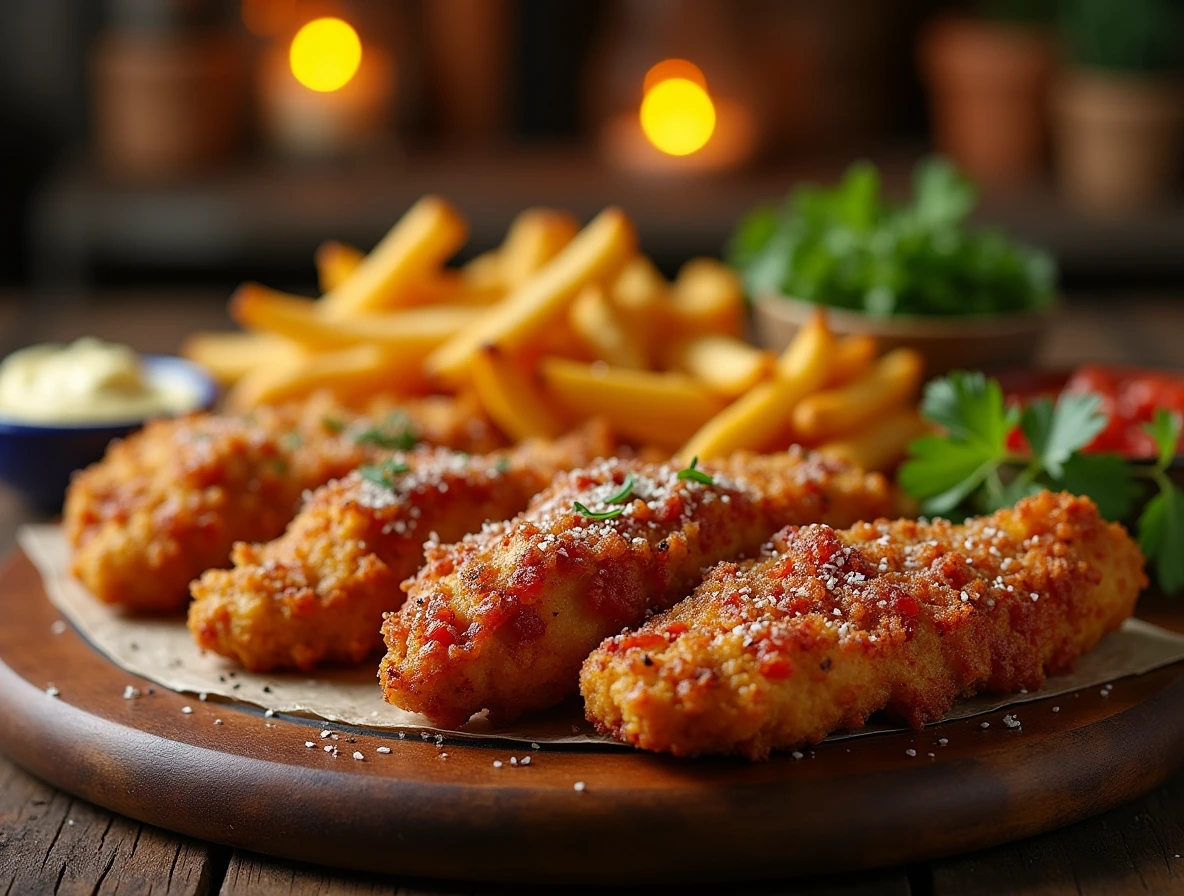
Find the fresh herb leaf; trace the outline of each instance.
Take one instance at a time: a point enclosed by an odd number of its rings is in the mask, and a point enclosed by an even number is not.
[[[588,518],[595,520],[605,520],[615,518],[621,515],[625,512],[625,508],[621,507],[602,512],[594,512],[579,502],[573,502],[573,509]]]
[[[877,315],[985,315],[1047,307],[1055,297],[1055,264],[1047,254],[1013,241],[996,232],[972,227],[968,221],[977,201],[975,187],[946,160],[930,158],[916,167],[912,203],[898,205],[883,198],[877,169],[866,163],[854,164],[834,188],[800,185],[780,208],[762,204],[740,221],[727,247],[728,261],[737,269],[750,296],[781,294],[805,301]]]
[[[606,503],[614,504],[623,503],[630,497],[634,484],[634,478],[631,472],[627,474],[620,490],[616,493],[606,499]]]
[[[1139,545],[1148,559],[1155,562],[1157,581],[1164,592],[1171,594],[1184,587],[1184,552],[1180,549],[1184,541],[1184,495],[1177,486],[1169,484],[1147,503],[1139,519]]]
[[[510,468],[510,463],[509,459],[503,456],[504,457],[499,457],[495,464],[495,470],[500,474],[505,474]]]
[[[395,476],[410,471],[410,467],[405,463],[388,460],[380,464],[374,465],[364,465],[358,469],[359,475],[364,479],[378,485],[393,490]]]
[[[338,418],[326,416],[322,420],[322,426],[331,433],[337,434],[342,432],[346,427],[346,423]]]
[[[983,452],[998,455],[1005,453],[1007,437],[1018,421],[1018,409],[1005,407],[1001,386],[996,380],[989,380],[980,372],[954,371],[948,376],[930,381],[925,388],[921,405],[921,413],[931,421],[946,429],[952,439],[977,445]]]
[[[1152,437],[1156,444],[1158,453],[1157,466],[1162,470],[1166,470],[1176,455],[1181,433],[1181,417],[1161,408],[1156,411],[1152,421],[1144,426],[1145,431]]]
[[[294,450],[300,447],[303,443],[303,437],[301,433],[297,431],[291,431],[284,434],[282,438],[282,444],[290,450]]]
[[[385,449],[407,451],[415,447],[418,440],[409,418],[401,412],[394,412],[383,421],[358,432],[353,438],[356,444],[372,444]]]
[[[706,485],[714,485],[714,480],[712,476],[704,472],[697,469],[698,457],[694,455],[688,467],[682,470],[677,473],[677,479],[681,481],[689,480]]]
[[[1062,393],[1054,406],[1047,398],[1036,399],[1025,408],[1021,417],[1021,426],[1033,452],[1040,460],[1045,470],[1054,478],[1061,478],[1065,464],[1073,453],[1089,444],[1106,427],[1107,417],[1100,412],[1101,400],[1098,395],[1090,393]]]
[[[941,436],[927,436],[916,440],[909,446],[909,458],[901,467],[898,474],[899,482],[908,494],[922,502],[922,511],[930,515],[947,515],[978,489],[1001,462],[1001,456],[980,443],[955,441]]]
[[[1057,486],[1074,494],[1089,496],[1096,503],[1102,516],[1110,520],[1124,520],[1131,514],[1144,491],[1144,487],[1132,476],[1130,463],[1118,455],[1094,453],[1088,454],[1074,453],[1065,461]]]

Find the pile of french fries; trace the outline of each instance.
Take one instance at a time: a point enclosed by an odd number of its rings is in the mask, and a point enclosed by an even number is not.
[[[720,457],[740,449],[767,451],[803,443],[870,469],[888,469],[900,459],[908,442],[924,429],[914,404],[923,369],[917,353],[901,348],[879,357],[874,339],[864,336],[834,337],[821,314],[803,327],[780,357],[744,341],[745,309],[740,281],[732,270],[713,258],[692,259],[671,284],[639,250],[633,222],[618,208],[607,208],[583,228],[565,211],[526,209],[512,224],[501,246],[456,269],[445,266],[468,238],[465,219],[446,201],[429,195],[415,204],[368,255],[335,241],[322,245],[315,256],[323,296],[313,299],[284,294],[251,282],[238,288],[229,309],[245,333],[195,333],[182,350],[228,386],[227,406],[234,410],[298,400],[325,389],[346,403],[362,404],[377,396],[411,396],[434,392],[471,392],[491,419],[512,439],[557,436],[586,418],[603,417],[623,439],[687,460]]]

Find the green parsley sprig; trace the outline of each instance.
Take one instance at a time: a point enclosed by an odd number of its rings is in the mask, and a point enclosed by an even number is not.
[[[676,477],[680,481],[692,481],[706,485],[714,485],[714,480],[712,476],[704,472],[697,469],[698,457],[694,455],[688,467],[678,472]]]
[[[388,489],[394,489],[394,477],[410,471],[410,465],[389,459],[379,464],[362,466],[358,468],[359,475],[365,480]]]
[[[1021,409],[1007,406],[1000,383],[977,372],[955,372],[927,384],[921,405],[921,414],[945,432],[915,439],[897,477],[903,490],[921,503],[924,514],[956,517],[993,511],[1043,489],[1064,490],[1092,498],[1107,519],[1129,519],[1150,486],[1155,493],[1144,506],[1138,521],[1139,546],[1155,565],[1160,587],[1169,594],[1184,588],[1184,494],[1167,474],[1181,434],[1181,419],[1161,409],[1146,428],[1158,447],[1158,456],[1152,465],[1133,463],[1116,454],[1081,452],[1107,424],[1098,396],[1084,393],[1062,393],[1055,402],[1041,397]],[[1018,424],[1031,450],[1023,454],[1008,447],[1008,436]]]
[[[573,509],[584,516],[594,520],[604,520],[616,518],[624,513],[626,507],[621,507],[601,512],[594,512],[580,502],[573,502]],[[609,504],[624,504],[631,496],[634,483],[633,473],[627,474],[620,490],[604,501]]]
[[[381,421],[354,434],[353,441],[357,444],[371,444],[384,449],[408,451],[416,446],[418,439],[412,423],[405,413],[396,411],[388,415]]]

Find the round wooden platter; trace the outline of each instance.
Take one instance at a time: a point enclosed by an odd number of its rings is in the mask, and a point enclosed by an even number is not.
[[[1008,728],[1000,712],[925,729],[823,743],[798,758],[784,754],[757,765],[737,760],[683,760],[611,748],[516,748],[504,743],[436,742],[288,717],[265,718],[259,710],[170,692],[120,670],[59,620],[30,561],[17,550],[0,571],[0,749],[31,772],[67,791],[127,816],[195,837],[296,860],[427,877],[540,882],[689,881],[779,878],[918,861],[1020,838],[1106,810],[1156,786],[1184,759],[1184,663],[1114,683],[1107,697],[1096,688],[1019,707],[1022,728]],[[138,699],[124,699],[128,684],[146,692]]]

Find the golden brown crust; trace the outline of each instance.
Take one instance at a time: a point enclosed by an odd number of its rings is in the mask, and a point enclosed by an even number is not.
[[[557,472],[612,453],[614,445],[605,427],[591,426],[556,442],[531,441],[511,450],[485,455],[466,455],[439,448],[394,454],[387,482],[376,483],[354,472],[315,491],[281,537],[267,544],[236,544],[232,570],[209,570],[190,586],[195,600],[189,611],[189,626],[200,647],[236,659],[253,672],[292,667],[308,671],[323,663],[357,663],[382,647],[379,629],[383,612],[398,609],[405,596],[399,584],[416,571],[423,559],[423,541],[456,540],[489,520],[502,520],[520,512]]]
[[[75,475],[68,491],[64,513],[65,532],[74,549],[72,572],[101,600],[141,612],[178,612],[188,603],[188,582],[207,568],[226,565],[234,541],[260,541],[278,536],[297,510],[302,493],[390,451],[383,436],[409,427],[423,442],[473,450],[488,450],[497,444],[496,434],[466,406],[450,400],[430,399],[396,412],[387,407],[367,416],[351,412],[319,398],[302,405],[261,409],[239,416],[201,414],[150,423],[144,430],[112,445],[102,461]]]
[[[610,638],[586,660],[580,675],[588,716],[600,730],[639,747],[685,755],[734,752],[758,760],[773,750],[816,742],[837,729],[861,727],[871,713],[882,709],[916,727],[941,718],[961,695],[1040,688],[1046,675],[1063,671],[1131,614],[1137,595],[1146,583],[1140,551],[1121,526],[1104,522],[1088,499],[1045,492],[1019,502],[1014,508],[956,526],[941,520],[861,523],[844,532],[814,525],[778,533],[764,560],[717,566],[692,596],[633,632]]]
[[[703,567],[753,551],[780,526],[822,519],[842,524],[886,512],[890,498],[884,479],[832,462],[794,452],[767,456],[746,455],[702,468],[716,478],[712,485],[678,479],[678,467],[614,459],[560,476],[515,521],[490,526],[454,545],[428,545],[426,564],[406,586],[408,599],[400,612],[389,615],[383,627],[388,650],[379,670],[387,700],[446,725],[459,725],[484,708],[495,722],[504,723],[525,712],[550,706],[575,690],[579,663],[606,635],[641,622],[647,612],[663,609],[699,581]],[[578,500],[594,513],[624,510],[614,519],[594,520],[572,508]],[[621,503],[607,503],[631,479],[632,493]]]

